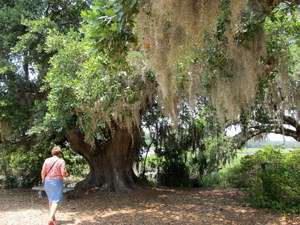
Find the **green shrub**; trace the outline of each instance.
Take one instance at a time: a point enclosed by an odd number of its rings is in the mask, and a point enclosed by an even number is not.
[[[231,183],[236,187],[245,189],[249,193],[249,197],[254,207],[271,208],[275,210],[283,211],[300,212],[300,205],[299,207],[300,200],[300,150],[296,150],[290,153],[285,154],[281,153],[282,148],[269,146],[258,151],[255,155],[245,156],[241,161],[240,165],[235,166],[232,170]]]
[[[3,178],[1,182],[2,187],[6,188],[25,187],[32,187],[40,182],[40,173],[45,154],[44,152],[40,151],[40,148],[33,146],[31,151],[27,151],[26,147],[20,146],[15,148],[10,146],[6,146],[0,145],[1,150],[0,161],[1,170],[0,174]]]
[[[46,158],[51,157],[51,148],[55,145],[52,143],[42,142],[36,145],[32,145],[30,149],[26,149],[26,148],[22,146],[15,147],[0,145],[0,185],[5,188],[27,187],[31,187],[37,185],[41,182],[41,177],[40,175],[43,163]],[[67,164],[68,173],[76,177],[82,177],[88,173],[88,166],[85,160],[81,157],[76,154],[69,148],[63,149],[65,159]]]
[[[158,182],[160,185],[178,187],[185,186],[189,186],[190,182],[189,178],[189,174],[187,166],[182,162],[176,161],[165,161],[162,166],[162,170],[158,175]]]
[[[206,174],[207,175],[203,176],[202,183],[202,187],[222,188],[233,188],[231,179],[232,177],[232,170],[230,169],[225,169],[227,170],[222,170],[216,173]]]
[[[88,174],[89,170],[89,166],[87,162],[84,158],[73,151],[68,147],[67,147],[63,149],[63,159],[65,160],[66,164],[66,168],[68,172],[72,177],[81,178],[85,177]]]

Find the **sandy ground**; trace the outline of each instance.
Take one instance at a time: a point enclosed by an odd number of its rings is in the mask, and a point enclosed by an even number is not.
[[[300,224],[300,215],[295,214],[287,215],[269,212],[265,210],[246,207],[243,198],[243,193],[236,190],[193,189],[180,189],[157,187],[145,187],[127,195],[115,195],[99,194],[97,190],[91,190],[80,195],[65,199],[57,214],[57,224],[71,225],[75,224],[79,225],[110,224],[134,225],[147,224],[145,225],[174,224],[201,224],[205,225],[210,224],[236,224],[247,225],[262,224],[267,225],[276,224]],[[25,224],[36,225],[40,225],[47,224],[47,215],[48,213],[46,197],[38,198],[37,193],[29,189],[20,189],[6,190],[0,189],[0,225],[21,225]]]

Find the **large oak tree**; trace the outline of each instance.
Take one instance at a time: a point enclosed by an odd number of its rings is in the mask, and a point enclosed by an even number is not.
[[[263,25],[266,17],[281,1],[249,1],[247,4],[243,1],[232,2],[215,0],[194,2],[186,1],[148,1],[144,2],[132,1],[95,1],[93,9],[85,14],[86,25],[81,29],[86,37],[54,37],[48,44],[55,47],[55,42],[59,53],[52,59],[52,68],[47,78],[50,90],[48,105],[50,110],[49,118],[64,128],[66,136],[73,149],[88,160],[90,167],[90,172],[86,180],[77,185],[77,187],[88,187],[99,186],[104,190],[111,190],[119,192],[128,192],[135,187],[132,166],[133,160],[137,152],[138,140],[140,133],[141,116],[151,105],[154,96],[158,96],[158,101],[165,114],[171,116],[176,125],[179,103],[190,98],[191,107],[197,95],[208,95],[216,106],[220,119],[235,118],[241,113],[241,109],[251,111],[256,92],[256,85],[259,79],[267,77],[275,66],[274,58],[268,53]],[[63,47],[58,45],[64,43]],[[158,86],[156,91],[156,81]]]
[[[53,26],[45,26],[45,19],[38,20],[44,26],[39,26],[34,22],[27,21],[29,32],[24,32],[16,50],[27,54],[23,57],[39,70],[39,78],[44,78],[43,92],[47,99],[48,112],[41,123],[37,123],[34,129],[36,136],[45,130],[50,136],[59,134],[70,143],[73,150],[83,156],[89,164],[90,172],[85,180],[77,184],[76,188],[93,187],[97,186],[106,191],[129,192],[136,187],[132,167],[133,161],[138,151],[142,115],[150,108],[155,98],[165,114],[171,117],[176,126],[180,102],[187,101],[192,108],[198,95],[208,96],[216,107],[220,120],[234,119],[241,113],[241,109],[251,111],[256,92],[257,81],[261,78],[266,78],[275,66],[276,62],[268,50],[263,26],[265,18],[282,1],[262,0],[257,1],[203,0],[196,1],[164,0],[152,1],[122,0],[118,1],[96,0],[91,10],[84,13],[84,22],[79,32],[61,29],[69,17],[62,19],[64,13],[55,16],[56,20],[50,20]],[[38,45],[41,38],[38,34],[48,39],[46,44]],[[55,9],[60,10],[65,7],[57,7],[43,12],[55,14]],[[62,3],[71,2],[71,8],[79,5],[73,1],[62,1]],[[300,1],[285,1],[297,5]],[[29,65],[25,60],[23,64],[26,69]]]

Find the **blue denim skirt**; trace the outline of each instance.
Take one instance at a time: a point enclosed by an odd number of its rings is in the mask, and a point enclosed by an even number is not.
[[[63,192],[63,180],[59,179],[45,179],[44,185],[45,191],[47,195],[49,201],[53,203],[62,204]]]

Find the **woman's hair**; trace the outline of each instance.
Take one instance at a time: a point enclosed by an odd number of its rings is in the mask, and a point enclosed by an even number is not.
[[[51,151],[51,153],[53,156],[57,156],[61,154],[61,148],[59,146],[55,146]]]

